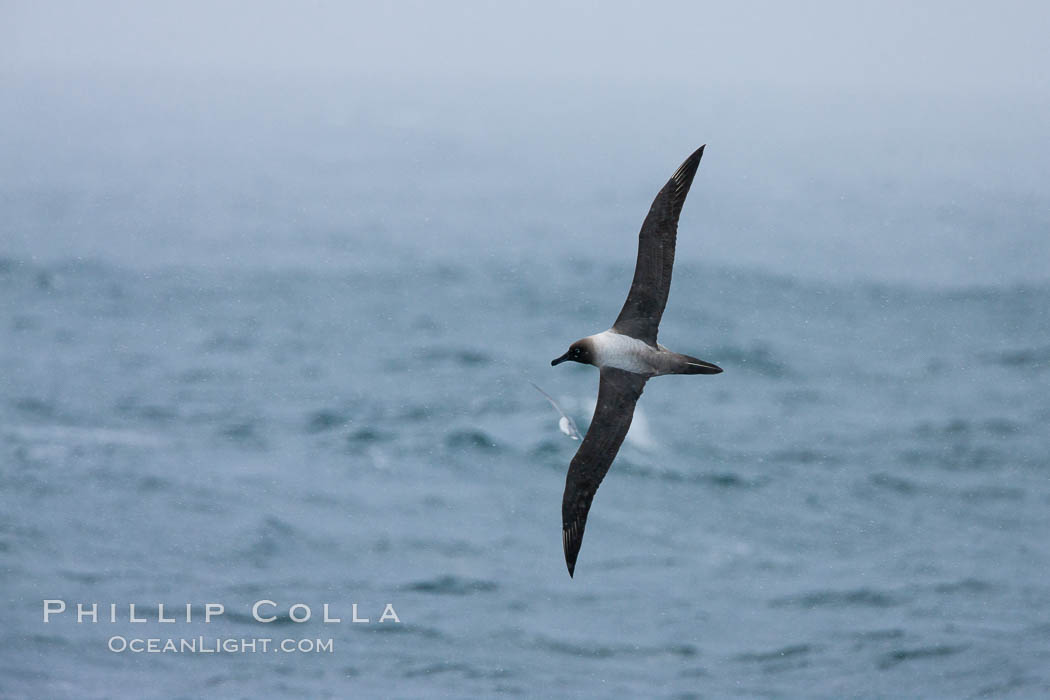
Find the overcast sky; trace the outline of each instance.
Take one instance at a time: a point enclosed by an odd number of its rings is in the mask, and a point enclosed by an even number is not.
[[[862,84],[878,89],[1008,90],[1047,93],[1046,69],[1050,64],[1050,2],[760,2],[720,3],[364,2],[191,2],[151,3],[131,2],[4,2],[0,24],[0,58],[6,70],[139,71],[179,68],[270,74],[348,72],[405,79],[518,78],[734,83],[755,83],[784,86]]]
[[[7,222],[0,253],[42,256],[78,255],[136,260],[192,259],[224,242],[238,258],[243,241],[280,240],[307,261],[329,255],[305,244],[311,234],[340,243],[355,230],[369,246],[394,240],[428,255],[436,240],[473,245],[533,257],[552,245],[600,254],[608,232],[634,230],[657,184],[700,142],[710,144],[694,206],[682,215],[704,232],[681,242],[680,258],[765,267],[792,274],[842,274],[954,283],[1048,278],[1050,134],[1045,115],[1050,106],[1050,2],[490,3],[180,2],[0,3],[0,204]]]

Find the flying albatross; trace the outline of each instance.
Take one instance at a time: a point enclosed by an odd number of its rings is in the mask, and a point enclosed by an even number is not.
[[[649,377],[670,374],[716,374],[723,371],[720,367],[687,355],[672,352],[657,342],[658,327],[666,304],[671,280],[678,222],[682,208],[705,148],[701,147],[687,158],[656,196],[640,231],[636,268],[628,296],[612,328],[574,342],[565,354],[551,362],[552,366],[568,361],[594,365],[601,369],[597,403],[589,429],[569,467],[562,504],[564,552],[569,573],[572,578],[582,542],[587,517],[594,495],[612,463],[630,427],[636,403]]]

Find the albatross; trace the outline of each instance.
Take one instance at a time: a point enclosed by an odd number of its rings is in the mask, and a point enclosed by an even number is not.
[[[588,515],[595,493],[614,460],[631,424],[636,403],[648,378],[671,374],[718,374],[723,370],[715,364],[669,350],[657,342],[657,332],[669,293],[679,217],[705,148],[701,146],[684,161],[656,196],[640,230],[636,268],[627,298],[615,322],[609,330],[583,338],[571,344],[567,352],[551,362],[552,366],[568,361],[597,366],[600,371],[598,398],[590,426],[568,469],[562,507],[564,553],[569,574],[573,578]]]

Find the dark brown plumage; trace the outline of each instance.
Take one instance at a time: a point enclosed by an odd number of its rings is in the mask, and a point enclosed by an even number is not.
[[[702,146],[686,159],[655,198],[640,231],[636,268],[629,294],[613,327],[615,331],[643,340],[651,345],[656,345],[658,328],[668,297],[674,260],[678,221],[686,198],[706,146]]]
[[[563,546],[569,574],[573,577],[591,503],[599,486],[614,460],[631,424],[636,403],[649,376],[660,374],[714,374],[722,371],[719,367],[690,356],[670,352],[657,344],[657,332],[666,303],[670,286],[679,216],[704,151],[703,145],[687,158],[657,195],[641,228],[635,274],[628,296],[611,331],[575,342],[566,354],[552,361],[552,366],[568,360],[601,367],[597,405],[588,431],[569,467],[563,499]],[[596,350],[595,339],[612,338],[613,353],[623,353],[617,361],[600,358],[610,340]],[[609,365],[620,361],[633,371]]]
[[[573,576],[577,557],[580,550],[588,512],[595,493],[613,461],[630,427],[636,403],[647,380],[644,376],[613,368],[601,369],[599,390],[596,408],[586,435],[569,467],[563,499],[563,543],[569,574]]]

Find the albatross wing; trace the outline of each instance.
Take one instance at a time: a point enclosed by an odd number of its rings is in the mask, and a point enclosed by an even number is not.
[[[642,393],[647,377],[622,370],[608,367],[601,370],[598,400],[592,420],[585,437],[569,467],[563,499],[563,544],[568,571],[572,577],[581,545],[588,512],[595,493],[613,461],[631,425],[636,402]]]
[[[668,297],[674,260],[677,228],[681,211],[705,148],[701,147],[687,158],[657,195],[639,233],[639,244],[635,274],[627,299],[613,327],[615,331],[644,341],[655,347],[658,328]]]

